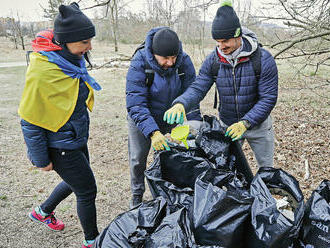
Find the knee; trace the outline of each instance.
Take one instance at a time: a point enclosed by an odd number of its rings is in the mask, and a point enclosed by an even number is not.
[[[76,193],[77,199],[77,201],[82,202],[87,202],[94,201],[96,197],[97,193],[97,187],[95,183],[91,185],[89,185],[89,187],[82,191],[78,193],[78,192]]]

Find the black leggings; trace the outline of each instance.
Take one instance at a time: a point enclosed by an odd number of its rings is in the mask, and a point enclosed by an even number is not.
[[[87,145],[80,149],[74,150],[69,150],[50,148],[49,153],[50,159],[53,163],[54,169],[63,180],[62,182],[57,185],[49,197],[41,206],[41,208],[45,213],[52,213],[58,204],[73,192],[76,196],[77,202],[77,213],[84,231],[85,239],[88,240],[94,240],[99,233],[98,232],[96,221],[96,212],[95,201],[97,190],[94,176],[89,164],[89,157]]]

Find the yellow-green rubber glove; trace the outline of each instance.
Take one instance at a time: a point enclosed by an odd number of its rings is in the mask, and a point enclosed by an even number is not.
[[[243,121],[239,121],[239,122],[233,124],[227,128],[225,135],[227,138],[228,136],[233,139],[231,140],[234,141],[240,139],[247,129],[244,124]]]
[[[165,112],[163,118],[163,120],[169,124],[175,124],[173,123],[183,124],[184,121],[186,117],[185,114],[185,110],[183,104],[179,103],[176,104]]]
[[[159,131],[155,131],[151,136],[151,140],[152,146],[155,151],[164,150],[165,148],[168,152],[170,149],[167,143],[165,136]]]

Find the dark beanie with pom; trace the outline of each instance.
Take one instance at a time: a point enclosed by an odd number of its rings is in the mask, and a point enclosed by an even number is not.
[[[168,28],[163,28],[165,29],[158,30],[155,34],[153,38],[152,45],[152,50],[153,54],[154,54],[165,57],[170,56],[177,56],[179,52],[180,44],[180,42],[178,37],[176,33],[172,30]]]
[[[241,36],[242,34],[240,22],[238,17],[232,6],[232,2],[229,0],[224,0],[221,4],[221,5],[218,9],[215,17],[212,24],[212,38],[215,39],[226,39],[235,38]]]
[[[55,19],[54,24],[54,36],[55,40],[61,43],[68,43],[80,41],[89,39],[95,36],[95,27],[89,18],[79,9],[79,5],[74,2],[69,5],[59,5],[59,12]]]

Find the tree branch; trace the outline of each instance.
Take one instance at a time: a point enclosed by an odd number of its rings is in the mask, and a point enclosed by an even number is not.
[[[88,7],[81,9],[84,10],[91,9],[97,7],[105,6],[109,4],[110,4],[111,0],[107,0],[106,2],[101,3]]]
[[[290,56],[282,57],[277,59],[287,59],[299,57],[306,56],[317,55],[326,54],[324,53],[329,53],[330,51],[330,50],[327,50],[323,51],[318,51],[309,53],[293,54]]]
[[[301,38],[291,41],[291,43],[276,54],[275,53],[274,58],[276,58],[282,53],[294,46],[295,44],[300,43],[304,41],[313,39],[324,36],[329,35],[330,35],[330,32],[327,32],[319,34],[313,36],[309,36],[307,37]],[[271,46],[273,48],[277,45],[275,44]]]

